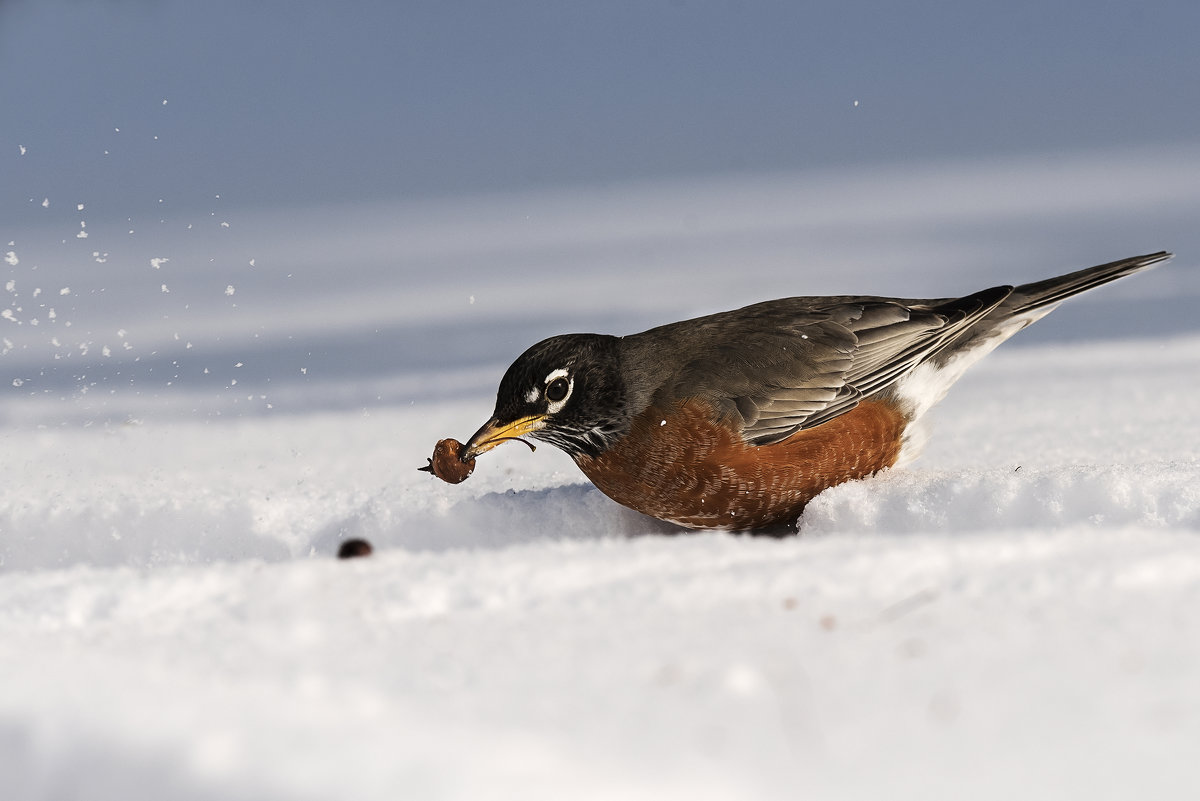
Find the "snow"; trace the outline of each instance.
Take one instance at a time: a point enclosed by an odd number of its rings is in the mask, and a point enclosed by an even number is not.
[[[77,222],[48,210],[45,226],[0,232],[15,252],[5,279],[15,281],[0,375],[0,772],[9,799],[954,798],[1195,798],[1200,781],[1200,330],[1196,323],[1200,152],[1176,151],[917,167],[877,174],[750,177],[417,203],[266,211],[180,213],[137,226],[89,201],[88,232],[109,260],[63,236]],[[417,470],[442,436],[466,437],[488,418],[506,364],[537,338],[574,329],[622,332],[785,294],[851,292],[947,296],[1162,248],[1179,251],[1176,261],[1071,301],[973,366],[929,417],[928,446],[913,465],[822,493],[792,539],[686,534],[618,507],[588,485],[567,458],[550,447],[504,447],[483,456],[469,481],[450,487]],[[339,562],[332,554],[350,536],[370,540],[373,556]],[[54,308],[27,289],[39,285],[61,289]],[[146,263],[172,272],[163,294]]]

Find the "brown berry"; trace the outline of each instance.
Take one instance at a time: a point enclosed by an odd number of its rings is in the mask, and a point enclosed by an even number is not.
[[[369,556],[373,553],[373,548],[369,542],[363,539],[351,539],[343,542],[339,548],[337,555],[339,559],[344,559]]]
[[[454,438],[438,440],[428,465],[418,469],[431,473],[446,482],[453,484],[461,483],[471,474],[475,466],[475,458],[462,461],[461,456],[463,445]]]

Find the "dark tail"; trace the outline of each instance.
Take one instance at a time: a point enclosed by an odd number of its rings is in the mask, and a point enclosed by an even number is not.
[[[1173,253],[1163,252],[1134,257],[1096,266],[1048,279],[1014,287],[1006,297],[974,324],[940,350],[932,361],[945,363],[961,352],[977,351],[977,358],[1053,309],[1055,304],[1071,296],[1145,269],[1172,258]]]
[[[1009,316],[1031,311],[1057,303],[1068,297],[1146,269],[1171,258],[1173,254],[1163,251],[1156,253],[1124,259],[1084,269],[1056,277],[1015,287],[1012,293],[991,316]]]

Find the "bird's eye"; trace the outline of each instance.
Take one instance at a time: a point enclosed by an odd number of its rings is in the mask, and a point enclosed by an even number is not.
[[[570,388],[568,380],[563,377],[559,377],[550,382],[545,389],[545,398],[552,403],[557,403],[562,401],[567,397]]]

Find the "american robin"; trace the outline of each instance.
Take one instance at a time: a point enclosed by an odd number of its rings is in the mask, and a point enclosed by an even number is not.
[[[459,457],[467,461],[511,439],[528,436],[562,448],[598,488],[615,501],[643,513],[690,528],[753,529],[794,521],[812,498],[828,487],[875,473],[916,456],[913,425],[973,363],[1021,329],[1050,312],[1062,299],[1170,259],[1167,252],[1125,259],[1022,286],[1000,286],[955,299],[905,299],[849,296],[785,298],[662,326],[630,336],[571,334],[552,337],[530,347],[510,366],[500,382],[494,415],[467,442]]]

